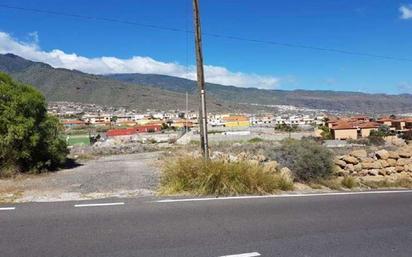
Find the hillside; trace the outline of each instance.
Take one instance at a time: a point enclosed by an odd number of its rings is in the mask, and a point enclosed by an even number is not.
[[[18,56],[10,54],[5,55],[0,55],[0,70],[10,74],[15,79],[22,82],[31,84],[38,88],[45,96],[48,101],[66,101],[86,103],[91,103],[108,106],[122,106],[134,108],[138,110],[154,109],[158,110],[185,109],[185,93],[147,86],[136,83],[131,84],[110,79],[103,76],[86,74],[78,71],[63,69],[56,69],[47,64],[29,61]],[[217,101],[212,97],[208,99],[208,107],[210,111],[231,111],[236,110],[243,111],[247,111],[249,106],[232,103],[225,101]],[[189,107],[192,109],[197,109],[198,95],[190,95],[189,100]]]
[[[153,109],[164,110],[185,108],[185,93],[189,92],[189,103],[190,109],[197,109],[198,100],[196,82],[189,80],[170,76],[150,74],[116,74],[104,76],[87,74],[82,72],[64,69],[57,69],[43,63],[33,62],[12,54],[0,55],[0,70],[8,73],[17,80],[34,85],[45,94],[47,101],[66,101],[88,103],[110,106],[125,106],[140,110]],[[207,83],[208,105],[209,111],[245,111],[252,112],[274,110],[273,108],[257,106],[250,104],[267,105],[292,105],[300,107],[348,112],[379,113],[399,113],[412,112],[412,95],[408,94],[399,95],[371,94],[352,92],[296,90],[292,91],[282,90],[264,90],[253,88],[243,88]]]
[[[264,90],[252,88],[242,88],[208,83],[206,86],[208,95],[220,100],[233,101],[241,103],[246,103],[266,105],[292,105],[300,107],[341,111],[361,112],[370,113],[393,113],[412,112],[412,95],[408,94],[397,95],[377,94],[371,94],[354,92],[307,90],[296,90],[292,91],[282,90]],[[196,90],[196,83],[190,80],[163,75],[147,74],[114,74],[107,77],[131,83],[142,84],[177,92],[192,92]]]

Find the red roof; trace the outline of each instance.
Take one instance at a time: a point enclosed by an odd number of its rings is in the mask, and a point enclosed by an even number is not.
[[[80,120],[63,120],[63,124],[85,124],[85,122]]]
[[[140,132],[150,132],[150,130],[155,131],[160,131],[161,129],[161,125],[157,124],[146,124],[148,125],[135,126],[135,127],[120,129],[112,129],[107,131],[106,135],[110,137],[111,136],[123,136],[136,134]]]
[[[137,133],[136,129],[134,128],[126,128],[124,129],[112,129],[107,131],[106,135],[110,137],[111,136],[117,136],[132,135]]]
[[[376,122],[363,122],[365,123],[361,123],[357,124],[357,127],[362,128],[377,128],[381,126],[382,125]]]
[[[358,128],[354,127],[353,123],[344,121],[340,121],[342,122],[336,122],[332,124],[332,129],[336,130],[351,129],[356,129]]]

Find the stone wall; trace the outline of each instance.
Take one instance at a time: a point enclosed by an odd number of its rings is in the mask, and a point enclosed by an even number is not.
[[[348,154],[347,155],[337,156],[335,160],[336,170],[336,174],[339,176],[345,176],[349,175],[362,177],[363,176],[389,176],[399,174],[407,175],[412,177],[412,145],[401,147],[394,151],[380,150],[369,153],[365,150],[355,150]]]

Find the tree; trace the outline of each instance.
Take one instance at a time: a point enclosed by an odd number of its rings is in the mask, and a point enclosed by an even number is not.
[[[8,169],[12,168],[18,171],[24,172],[29,171],[41,171],[47,169],[55,169],[64,162],[68,153],[66,142],[60,136],[62,127],[57,118],[51,116],[47,114],[46,102],[42,94],[33,87],[13,81],[8,75],[0,72],[0,176],[3,169]]]
[[[324,126],[322,125],[320,126],[319,127],[319,128],[322,132],[320,134],[322,138],[322,139],[327,140],[332,140],[334,138],[332,132],[328,126]]]
[[[380,125],[382,126],[379,126],[377,133],[379,136],[384,137],[392,135],[392,133],[389,126],[385,125]]]

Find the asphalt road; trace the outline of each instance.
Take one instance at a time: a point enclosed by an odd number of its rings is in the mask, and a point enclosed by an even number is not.
[[[142,256],[147,257],[163,256],[172,257],[194,256],[215,257],[232,255],[245,257],[260,256],[371,256],[375,257],[386,256],[412,256],[412,192],[350,195],[334,195],[299,197],[211,200],[207,201],[159,202],[154,198],[122,199],[108,199],[97,201],[46,203],[35,203],[15,205],[0,205],[0,257],[6,257],[130,257]],[[109,205],[99,206],[89,206],[95,203],[104,203]]]

